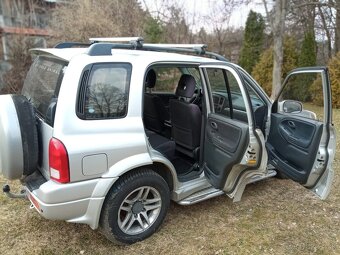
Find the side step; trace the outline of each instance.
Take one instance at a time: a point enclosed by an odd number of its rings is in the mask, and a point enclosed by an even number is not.
[[[239,183],[232,193],[228,194],[227,195],[231,198],[233,198],[233,202],[237,202],[240,201],[246,185],[252,183],[275,176],[276,175],[276,171],[271,169],[267,171],[269,172],[265,175],[261,175],[257,174],[248,176],[239,182]],[[209,187],[205,189],[204,189],[193,194],[180,201],[178,201],[178,204],[183,205],[191,205],[205,200],[225,194],[226,193],[221,190],[216,189],[213,187]]]
[[[208,199],[224,194],[224,192],[220,190],[216,189],[212,187],[210,187],[195,193],[178,202],[179,204],[184,205],[191,205]]]

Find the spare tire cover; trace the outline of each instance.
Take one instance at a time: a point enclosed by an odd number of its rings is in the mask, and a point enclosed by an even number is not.
[[[31,104],[23,95],[1,95],[0,100],[0,170],[7,179],[18,179],[25,175],[29,175],[37,169],[38,157],[38,135],[33,106]]]

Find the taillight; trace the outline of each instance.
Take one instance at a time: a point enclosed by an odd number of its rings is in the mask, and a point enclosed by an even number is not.
[[[62,142],[55,138],[51,138],[49,144],[49,165],[50,175],[51,179],[52,179],[60,183],[66,183],[70,182],[69,165],[67,150]]]

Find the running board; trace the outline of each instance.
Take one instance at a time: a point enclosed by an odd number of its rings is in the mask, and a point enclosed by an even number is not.
[[[233,202],[238,202],[240,201],[246,185],[252,183],[253,183],[272,177],[276,175],[277,173],[276,171],[272,169],[268,169],[268,170],[267,174],[254,174],[253,176],[251,172],[249,172],[249,175],[246,175],[241,179],[236,187],[232,193],[227,194],[229,197],[233,199]]]
[[[225,193],[221,190],[216,189],[212,187],[210,187],[195,193],[178,202],[178,204],[185,205],[190,205],[209,199],[223,194]]]
[[[232,193],[228,194],[227,195],[231,198],[232,198],[234,203],[240,201],[246,185],[252,183],[266,179],[272,177],[276,175],[276,171],[274,170],[268,170],[268,173],[265,175],[261,175],[257,174],[255,175],[249,176],[240,181],[239,183]],[[221,190],[216,189],[213,187],[209,187],[205,189],[204,189],[193,194],[187,197],[182,200],[177,202],[178,204],[183,205],[191,205],[205,200],[225,194],[226,193]]]

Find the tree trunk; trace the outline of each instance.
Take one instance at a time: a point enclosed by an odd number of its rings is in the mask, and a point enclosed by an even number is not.
[[[332,39],[329,27],[328,28],[327,23],[323,12],[320,5],[318,5],[318,8],[322,24],[326,34],[327,40],[327,48],[328,58],[326,62],[332,57]],[[336,38],[335,43],[335,47],[336,49],[337,40]],[[337,14],[337,18],[338,20],[338,16]],[[334,36],[337,37],[337,35]]]
[[[272,23],[273,39],[274,43],[273,54],[273,74],[272,93],[271,98],[273,99],[277,97],[281,89],[282,64],[283,62],[283,44],[285,24],[286,10],[287,0],[277,0],[275,4],[274,11],[274,18]]]
[[[336,20],[335,37],[335,52],[336,54],[339,50],[340,52],[340,0],[336,0]]]

